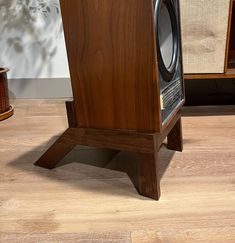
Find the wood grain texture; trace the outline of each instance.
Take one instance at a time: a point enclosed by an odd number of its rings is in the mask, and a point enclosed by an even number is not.
[[[160,190],[160,186],[159,167],[159,163],[158,152],[155,152],[151,154],[146,154],[140,153],[138,154],[139,158],[138,165],[138,175],[137,179],[136,188],[140,194],[141,195],[152,198],[156,200],[159,200],[161,195]]]
[[[7,77],[7,73],[9,70],[5,68],[0,68],[0,115],[8,111],[10,106],[9,102],[8,87]]]
[[[210,242],[217,243],[224,242],[229,243],[233,243],[235,238],[235,228],[233,227],[226,226],[223,228],[218,228],[216,227],[212,229],[208,229],[186,230],[182,229],[178,230],[173,230],[169,229],[161,232],[152,230],[153,231],[140,231],[132,232],[131,237],[132,241],[130,242],[135,243],[165,243],[163,242],[170,243],[180,243],[184,242],[197,243],[206,243]]]
[[[71,76],[76,114],[79,127],[83,127],[107,129],[124,129],[153,132],[161,130],[161,119],[159,101],[159,85],[157,81],[157,70],[153,10],[153,1],[133,0],[101,0],[103,1],[91,0],[87,1],[81,0],[70,0],[72,1],[61,0],[61,5]]]
[[[7,73],[10,70],[6,68],[0,68],[0,121],[4,120],[10,117],[14,114],[14,108],[9,102],[8,84]]]
[[[68,120],[68,124],[70,128],[74,128],[77,127],[78,121],[77,123],[76,117],[76,113],[74,103],[74,101],[66,101],[66,107]]]
[[[56,142],[47,150],[45,154],[44,154],[39,158],[35,164],[35,165],[43,167],[48,169],[52,169],[55,168],[56,164],[65,157],[68,153],[72,151],[77,144],[72,141],[68,139],[63,135],[67,132],[60,136]]]
[[[50,243],[54,242],[65,243],[91,243],[95,242],[104,243],[128,243],[132,240],[130,234],[124,232],[114,233],[95,233],[91,232],[89,233],[82,233],[76,234],[78,233],[74,233],[66,234],[68,233],[61,234],[45,233],[23,234],[3,234],[0,236],[0,240],[3,242],[19,243],[20,242],[32,243],[37,242]]]
[[[155,151],[154,143],[154,139],[155,134],[136,133],[136,132],[117,130],[106,130],[92,129],[76,128],[74,129],[68,129],[65,133],[65,139],[74,143],[86,146],[91,146],[101,148],[105,148],[123,150],[136,152],[151,153]]]
[[[181,119],[182,118],[178,119],[178,120],[173,128],[170,132],[167,137],[167,146],[169,149],[182,152],[183,150],[183,141],[182,128],[182,124]]]
[[[7,111],[4,112],[0,114],[0,121],[4,120],[10,117],[14,114],[14,107],[10,105]]]
[[[136,157],[129,153],[120,153],[108,164],[102,150],[84,147],[76,147],[69,157],[65,158],[63,166],[50,171],[33,166],[33,162],[50,146],[67,127],[67,119],[64,101],[52,100],[19,100],[10,102],[15,106],[15,116],[0,123],[0,242],[58,242],[58,238],[62,242],[164,242],[206,242],[234,242],[235,236],[235,136],[235,107],[194,107],[185,109],[182,121],[184,129],[184,153],[175,152],[162,147],[159,153],[162,197],[159,202],[147,199],[139,195],[126,173],[111,169],[123,163],[127,165],[135,161]],[[74,163],[66,164],[71,159]]]

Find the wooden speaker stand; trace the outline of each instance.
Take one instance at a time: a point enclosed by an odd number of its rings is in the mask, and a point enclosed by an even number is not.
[[[159,160],[158,153],[163,142],[166,137],[168,141],[168,148],[172,150],[181,151],[183,150],[181,116],[179,110],[176,114],[163,130],[161,133],[144,133],[131,131],[119,130],[90,129],[77,127],[73,110],[74,110],[73,102],[66,102],[69,123],[69,127],[49,149],[42,156],[34,165],[49,169],[53,169],[63,157],[71,151],[77,145],[81,145],[94,147],[128,151],[136,153],[139,157],[138,164],[138,171],[136,175],[131,175],[131,179],[139,193],[144,196],[157,200],[160,198]]]

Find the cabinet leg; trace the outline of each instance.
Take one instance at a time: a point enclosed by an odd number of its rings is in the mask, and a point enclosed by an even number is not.
[[[171,150],[179,151],[182,152],[183,150],[183,144],[182,127],[182,122],[180,117],[171,131],[168,135],[167,140],[167,147]]]
[[[35,163],[35,165],[41,167],[49,169],[51,169],[55,168],[56,164],[68,154],[76,145],[76,144],[71,141],[67,140],[64,132],[64,134],[59,137],[58,139]]]
[[[136,188],[140,195],[151,198],[157,200],[159,200],[160,196],[160,182],[158,164],[158,153],[156,152],[154,153],[145,154],[141,153],[138,153],[138,166],[136,175],[129,175]]]

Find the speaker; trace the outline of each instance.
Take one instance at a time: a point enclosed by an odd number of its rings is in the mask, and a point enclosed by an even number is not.
[[[36,165],[53,169],[57,162],[78,144],[105,148],[117,151],[122,150],[134,152],[138,158],[136,174],[128,173],[138,191],[142,195],[159,200],[160,194],[158,160],[158,152],[165,138],[168,137],[168,148],[182,151],[182,134],[180,110],[184,102],[184,97],[181,46],[179,7],[178,0],[69,0],[60,0],[73,92],[73,102],[67,102],[67,108],[69,127],[53,146],[37,161]]]

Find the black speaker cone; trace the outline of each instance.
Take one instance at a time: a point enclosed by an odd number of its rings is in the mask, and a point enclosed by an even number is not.
[[[157,0],[155,7],[155,23],[156,37],[158,57],[158,63],[160,71],[165,81],[171,81],[174,75],[177,63],[178,57],[178,44],[179,40],[178,31],[178,24],[174,6],[171,0]]]

